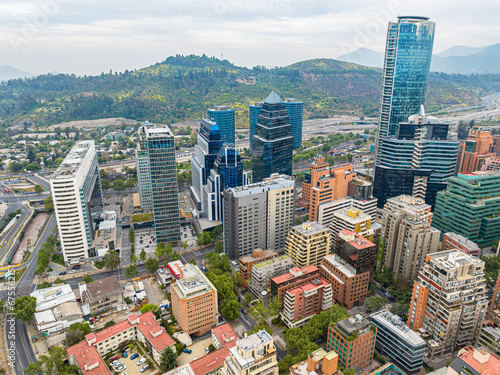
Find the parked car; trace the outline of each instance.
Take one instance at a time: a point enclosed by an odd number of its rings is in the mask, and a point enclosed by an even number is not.
[[[120,361],[120,362],[115,363],[113,366],[113,367],[117,368],[123,365],[124,365],[124,363]]]
[[[192,352],[192,350],[190,349],[185,348],[183,351],[184,353],[191,354]]]
[[[146,358],[144,357],[143,357],[137,362],[137,366],[139,366],[145,363],[146,362]]]
[[[126,351],[124,351],[122,352],[123,358],[127,358],[128,357],[128,353],[127,355]]]
[[[141,368],[140,371],[142,373],[148,370],[149,369],[149,365],[146,364],[146,365]]]
[[[70,269],[69,274],[74,274],[78,271],[74,270],[71,270]]]
[[[244,309],[243,309],[241,311],[243,314],[247,314],[247,311]]]
[[[133,360],[139,357],[139,355],[140,354],[136,353],[134,354],[129,358],[132,360]]]
[[[118,355],[116,355],[112,357],[109,359],[112,361],[114,361],[120,358],[120,356]]]
[[[209,351],[209,347],[207,347],[205,348],[206,354],[209,354],[210,350]]]
[[[113,361],[109,364],[114,367],[115,367],[115,365],[119,362],[116,360]]]
[[[121,372],[125,370],[126,368],[126,366],[124,365],[120,367],[116,370],[119,372]]]
[[[75,270],[77,269],[80,269],[81,267],[81,265],[75,265],[71,268]]]

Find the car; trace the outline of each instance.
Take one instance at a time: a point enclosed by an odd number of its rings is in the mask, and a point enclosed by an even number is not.
[[[125,373],[119,374],[122,375],[128,375],[128,374],[124,372]]]
[[[146,365],[141,368],[140,371],[142,373],[148,370],[149,369],[149,365],[146,364]]]
[[[123,365],[124,365],[124,363],[120,361],[120,362],[115,363],[113,366],[113,367],[117,368]]]
[[[139,366],[145,363],[146,362],[146,358],[144,357],[143,357],[137,362],[137,366]]]
[[[126,366],[124,365],[120,367],[115,371],[121,372],[125,370],[126,368]]]
[[[129,358],[132,360],[133,360],[139,357],[139,355],[140,354],[136,353],[134,354]]]
[[[128,353],[127,355],[126,351],[124,351],[122,352],[123,358],[127,358],[128,357]]]
[[[190,349],[185,348],[183,351],[184,353],[191,354],[192,352],[192,350]]]
[[[75,270],[77,269],[80,269],[81,267],[81,265],[75,265],[71,268]]]
[[[118,355],[116,355],[112,357],[109,359],[112,361],[114,361],[120,358],[120,356]]]
[[[139,260],[138,265],[145,265],[145,262],[144,261],[140,261]]]
[[[115,367],[115,365],[119,362],[116,360],[113,361],[109,364],[114,367]]]
[[[243,309],[241,311],[243,314],[247,314],[247,311],[244,309]]]
[[[61,273],[60,271],[58,275],[65,275],[68,273],[66,271],[62,271]]]
[[[78,271],[74,270],[71,270],[67,273],[72,274],[74,274]]]
[[[210,352],[209,347],[206,347],[205,350],[206,354],[208,354]]]

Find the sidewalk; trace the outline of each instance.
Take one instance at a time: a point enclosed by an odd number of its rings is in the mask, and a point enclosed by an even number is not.
[[[39,332],[37,331],[35,323],[31,322],[33,323],[27,324],[27,331],[28,337],[33,348],[34,353],[37,357],[41,355],[49,355],[49,352],[46,344],[43,338]],[[31,339],[33,335],[37,334],[37,340],[34,344]]]

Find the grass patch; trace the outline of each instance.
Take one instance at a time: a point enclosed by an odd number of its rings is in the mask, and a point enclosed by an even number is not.
[[[62,266],[65,266],[64,258],[62,254],[54,254],[53,258],[52,259],[53,262],[58,264]]]
[[[151,219],[151,214],[147,213],[143,214],[140,214],[132,215],[132,222],[141,222],[150,221]]]
[[[22,276],[26,270],[26,267],[16,270],[15,275],[15,281],[19,281]]]

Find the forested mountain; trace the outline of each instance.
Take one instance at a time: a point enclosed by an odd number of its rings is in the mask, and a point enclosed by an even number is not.
[[[124,117],[140,121],[147,120],[154,122],[169,123],[202,117],[208,107],[224,103],[236,109],[239,125],[248,124],[248,105],[256,101],[265,99],[271,90],[275,90],[285,98],[292,97],[305,100],[305,117],[325,117],[340,113],[355,113],[364,116],[376,116],[379,104],[382,71],[378,69],[330,59],[318,59],[301,62],[285,67],[270,69],[258,66],[251,69],[238,67],[227,61],[205,56],[177,56],[168,58],[163,62],[140,70],[96,76],[54,75],[44,75],[28,79],[11,80],[0,84],[0,119],[6,126],[21,122],[29,122],[38,127],[66,121],[112,117]],[[430,77],[427,106],[437,110],[442,106],[464,102],[478,104],[482,95],[500,90],[500,75],[449,75],[441,73],[432,73]]]

